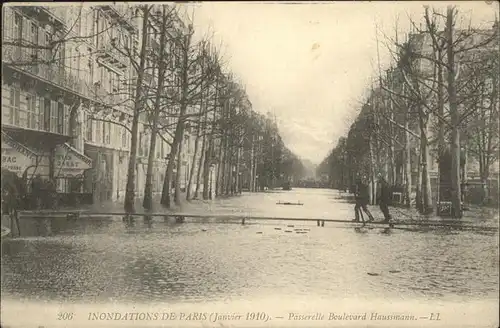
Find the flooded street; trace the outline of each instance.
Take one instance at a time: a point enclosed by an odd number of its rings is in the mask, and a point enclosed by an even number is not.
[[[2,240],[2,324],[13,327],[25,321],[36,327],[36,319],[48,311],[47,321],[54,325],[64,325],[56,317],[62,308],[77,312],[82,325],[94,325],[86,316],[92,311],[99,311],[99,303],[125,310],[129,304],[139,308],[167,307],[176,311],[221,311],[267,311],[271,317],[284,316],[273,321],[273,325],[291,326],[299,323],[287,320],[289,311],[340,311],[396,311],[403,309],[417,316],[442,309],[443,322],[467,325],[460,315],[452,315],[466,301],[467,320],[474,327],[471,312],[483,313],[478,319],[486,324],[495,322],[498,299],[498,234],[436,229],[424,232],[397,230],[385,234],[381,227],[361,232],[351,225],[327,223],[325,227],[317,227],[315,222],[251,222],[243,226],[239,222],[206,220],[177,224],[159,219],[147,222],[138,217],[133,224],[125,224],[119,216],[107,219],[51,220],[51,236],[31,236]],[[353,205],[340,198],[338,191],[297,189],[289,192],[246,194],[240,197],[192,205],[185,210],[190,213],[233,213],[285,217],[318,217],[347,220],[352,218]],[[227,326],[254,326],[263,322],[241,320],[237,322],[228,322]],[[278,201],[301,202],[303,206],[276,205]],[[23,308],[32,309],[33,316],[19,316]],[[418,321],[397,322],[402,325],[428,325]],[[147,322],[148,325],[167,325],[173,322]],[[201,321],[188,323],[199,328],[204,326]],[[374,207],[373,212],[378,220],[381,214]],[[347,325],[357,325],[353,322],[342,321]],[[308,326],[321,323],[308,321]],[[121,322],[105,322],[116,325]],[[374,325],[385,323],[374,321]]]

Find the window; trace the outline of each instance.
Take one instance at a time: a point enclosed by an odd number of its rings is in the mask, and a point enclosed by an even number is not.
[[[65,113],[64,104],[60,102],[58,102],[57,105],[57,133],[61,134],[65,134]]]
[[[156,158],[160,159],[161,157],[161,152],[162,140],[158,137],[160,136],[156,136],[156,142],[155,146],[156,154]]]
[[[38,129],[40,128],[39,124],[40,120],[40,112],[36,109],[38,109],[37,106],[36,95],[28,94],[26,98],[27,98],[27,127],[33,129]]]
[[[101,141],[104,145],[106,142],[106,134],[107,136],[106,130],[107,126],[106,122],[102,122],[102,139]]]
[[[109,122],[102,122],[102,143],[105,144],[110,144],[111,125],[111,123]]]
[[[114,74],[111,72],[109,72],[108,75],[109,75],[108,84],[108,92],[110,92],[110,93],[114,91],[113,88],[114,90]]]
[[[157,192],[158,191],[157,189],[158,181],[157,183],[158,173],[158,168],[155,168],[152,175],[152,186],[153,192]]]
[[[16,13],[14,13],[14,37],[17,39],[21,39],[22,37],[22,28],[23,18],[20,14]]]
[[[10,89],[9,116],[9,120],[8,122],[13,125],[19,125],[19,121],[20,99],[20,91],[18,87],[13,86],[12,85]]]
[[[123,45],[125,49],[129,49],[129,39],[128,35],[124,33],[123,36],[123,43],[124,43]]]
[[[46,31],[45,30],[43,37],[44,42],[43,42],[42,46],[47,46],[51,44],[52,40],[51,39],[51,34]],[[43,53],[43,59],[47,61],[51,60],[52,58],[51,50],[50,49],[41,50],[45,53]]]
[[[66,51],[64,43],[62,43],[59,48],[59,54],[58,52],[59,58],[59,67],[60,71],[63,71],[65,67]]]
[[[87,141],[93,142],[93,125],[94,121],[89,118],[87,114],[86,117],[86,137]]]
[[[58,113],[57,102],[50,100],[50,121],[49,125],[50,129],[49,131],[55,133],[57,133],[58,117]]]
[[[139,133],[139,141],[138,139],[139,148],[138,150],[139,156],[143,156],[143,137],[144,139],[143,133]]]
[[[44,103],[43,109],[44,117],[44,130],[47,131],[51,131],[50,129],[51,123],[50,125],[51,115],[51,103],[50,99],[46,98],[43,99]]]
[[[38,26],[32,22],[31,23],[31,41],[34,45],[38,45],[39,41],[38,38],[39,40]],[[32,50],[32,57],[33,61],[37,62],[39,59],[38,49],[34,48]],[[34,66],[33,64],[33,69],[37,74],[38,72],[39,65],[35,64]]]
[[[102,125],[101,127],[102,122],[101,121],[97,121],[95,122],[96,126],[95,129],[96,133],[95,138],[96,142],[100,142],[102,141],[101,137],[102,129]]]
[[[127,147],[127,130],[123,127],[121,127],[121,137],[122,147],[125,148]]]
[[[164,159],[166,157],[165,150],[165,145],[164,141],[160,138],[160,143],[161,147],[160,145],[161,151],[161,159]]]

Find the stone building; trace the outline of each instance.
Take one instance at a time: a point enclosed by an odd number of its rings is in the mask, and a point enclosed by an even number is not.
[[[464,91],[464,79],[475,69],[488,58],[498,58],[498,22],[495,22],[491,29],[462,30],[456,29],[453,36],[454,40],[456,68],[457,72],[458,98]],[[460,142],[462,161],[461,178],[465,187],[464,201],[478,203],[485,194],[482,190],[487,190],[486,197],[494,200],[498,198],[499,169],[498,156],[490,163],[487,181],[482,181],[479,161],[470,150],[473,146],[474,140],[477,132],[468,130],[474,123],[470,123],[466,129],[461,129],[460,136]],[[432,40],[429,34],[419,33],[410,35],[409,42],[414,46],[413,51],[425,57],[415,59],[419,72],[430,79],[435,72],[433,62],[426,58],[431,58],[433,53]],[[431,143],[428,161],[429,174],[431,179],[434,202],[438,200],[440,168],[437,145],[439,116],[432,114],[428,130]],[[494,76],[487,75],[490,72],[480,72],[481,76],[484,80],[484,86],[481,90],[483,95],[480,106],[486,107],[490,106],[489,96],[493,90],[493,83],[498,84],[498,79],[494,82]],[[459,111],[463,117],[471,110],[467,102],[462,100],[459,105]],[[492,133],[492,144],[498,144],[498,134]],[[445,98],[444,107],[444,116],[448,112],[449,104]],[[443,84],[447,85],[446,69],[443,69]],[[444,141],[447,146],[450,141],[444,131]],[[443,56],[443,63],[447,64],[446,52]],[[415,184],[417,180],[416,167],[414,172]],[[492,105],[497,107],[494,111],[498,113],[498,103]],[[441,37],[444,32],[440,32],[437,36]],[[419,147],[417,142],[414,147]],[[414,161],[419,161],[415,156]],[[497,153],[498,149],[493,151]]]
[[[111,5],[72,4],[63,6],[3,6],[2,88],[2,166],[25,178],[29,186],[30,178],[37,175],[56,180],[59,194],[78,193],[88,202],[120,201],[124,199],[130,146],[130,134],[129,129],[132,118],[132,107],[136,73],[125,50],[138,48],[141,43],[141,17],[134,11],[138,9],[125,4]],[[140,119],[136,173],[136,196],[143,196],[150,136],[147,126],[147,115],[142,115]],[[153,173],[153,193],[161,193],[167,156],[170,152],[168,142],[170,135],[166,133],[157,140]],[[158,25],[152,22],[148,47],[157,47],[159,35]],[[185,157],[190,155],[193,145],[187,132]],[[146,75],[144,83],[156,83],[153,71]],[[188,159],[183,159],[184,172],[188,170]],[[175,26],[182,29],[182,22],[178,18]]]

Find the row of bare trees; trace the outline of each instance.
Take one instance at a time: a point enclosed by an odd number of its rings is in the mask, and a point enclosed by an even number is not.
[[[231,195],[241,191],[245,172],[250,190],[257,190],[254,186],[257,176],[258,158],[263,158],[262,152],[266,149],[258,146],[260,138],[270,131],[261,116],[252,111],[252,105],[242,85],[238,83],[230,72],[225,72],[225,65],[219,51],[213,46],[210,36],[196,37],[191,18],[181,14],[175,5],[141,5],[134,11],[142,23],[140,43],[136,51],[121,47],[121,43],[114,43],[115,49],[130,60],[134,71],[131,89],[127,83],[123,83],[125,91],[133,89],[131,110],[132,114],[131,145],[125,202],[125,211],[132,211],[136,192],[135,175],[138,123],[141,119],[145,120],[150,139],[143,207],[150,210],[152,206],[152,178],[157,136],[169,145],[170,150],[165,171],[161,199],[161,204],[169,208],[173,201],[178,205],[181,201],[180,178],[179,170],[185,161],[190,161],[186,194],[186,200],[199,197],[200,192],[205,200],[213,195]],[[185,147],[190,145],[184,139],[194,137],[194,152],[187,159]],[[273,138],[280,139],[279,132],[276,128],[273,132]],[[284,145],[280,144],[276,151],[284,149]],[[175,190],[171,196],[172,181]],[[151,76],[147,82],[145,76]]]
[[[372,198],[376,198],[376,175],[381,174],[403,194],[405,204],[410,207],[413,201],[420,212],[427,214],[433,212],[434,199],[451,202],[452,217],[462,217],[463,188],[467,181],[467,159],[477,161],[479,165],[479,176],[484,188],[484,201],[488,200],[488,181],[493,164],[498,160],[499,64],[498,40],[499,34],[497,22],[485,29],[457,26],[460,17],[456,8],[450,6],[445,13],[426,7],[423,16],[423,29],[412,22],[414,30],[403,42],[386,37],[388,47],[393,57],[393,63],[385,72],[381,72],[356,120],[352,125],[346,138],[341,138],[336,147],[325,160],[330,164],[332,182],[339,187],[351,185],[358,174],[370,177]],[[434,165],[431,158],[437,161],[437,183],[432,186],[430,170]],[[411,178],[416,170],[416,179]],[[433,187],[437,189],[433,198]]]

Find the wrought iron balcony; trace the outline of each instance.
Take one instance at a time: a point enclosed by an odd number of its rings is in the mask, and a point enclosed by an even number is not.
[[[109,40],[103,35],[99,37],[99,46],[96,54],[99,59],[106,65],[110,65],[121,70],[123,70],[128,67],[128,61],[124,54],[117,50],[116,38]]]
[[[57,29],[62,29],[65,27],[65,23],[64,18],[58,16],[54,14],[50,7],[38,6],[17,6],[13,8],[20,11],[27,15],[28,17],[32,18],[42,25],[46,24],[54,26]]]
[[[122,5],[102,5],[98,7],[104,12],[107,13],[110,17],[118,22],[124,26],[129,32],[133,33],[137,32],[135,26],[132,24],[130,14],[128,11],[128,6]]]
[[[84,82],[77,77],[71,74],[55,62],[53,63],[40,60],[34,55],[32,49],[28,49],[15,46],[4,46],[2,49],[2,63],[11,68],[26,73],[47,83],[59,87],[77,94],[80,96],[88,97],[90,96]]]

